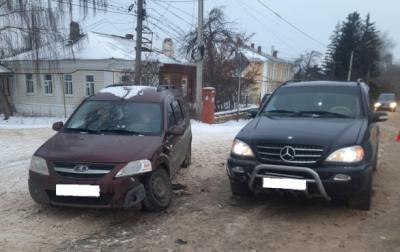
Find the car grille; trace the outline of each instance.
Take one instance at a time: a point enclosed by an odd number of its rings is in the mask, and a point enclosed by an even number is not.
[[[310,145],[288,144],[263,144],[257,144],[257,155],[261,162],[291,163],[292,164],[313,164],[317,163],[320,159],[322,155],[324,150],[321,146]]]
[[[110,172],[114,167],[114,165],[104,164],[84,164],[80,163],[60,162],[54,162],[54,171],[59,175],[65,177],[79,178],[86,179],[96,179],[101,178]]]

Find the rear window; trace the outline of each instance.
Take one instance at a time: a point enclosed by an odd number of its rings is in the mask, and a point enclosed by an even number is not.
[[[354,118],[362,115],[362,109],[361,92],[359,87],[323,86],[289,86],[278,89],[268,101],[267,105],[263,108],[263,113],[278,115],[326,117],[333,117]]]

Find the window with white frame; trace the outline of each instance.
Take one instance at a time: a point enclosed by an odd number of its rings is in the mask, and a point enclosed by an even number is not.
[[[86,75],[85,78],[85,94],[86,96],[90,96],[94,94],[94,76],[92,75]]]
[[[25,75],[26,81],[26,93],[29,94],[34,94],[34,87],[33,74],[27,74]]]
[[[64,77],[64,91],[65,95],[71,95],[69,96],[73,95],[73,88],[72,75],[70,74],[65,74]]]
[[[50,74],[45,74],[44,77],[44,94],[47,95],[52,95],[53,93],[53,88],[52,75]]]

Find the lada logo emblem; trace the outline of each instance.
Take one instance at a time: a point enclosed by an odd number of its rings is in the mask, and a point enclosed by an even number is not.
[[[81,173],[84,173],[88,171],[89,169],[90,168],[86,165],[77,165],[73,167],[73,171]]]

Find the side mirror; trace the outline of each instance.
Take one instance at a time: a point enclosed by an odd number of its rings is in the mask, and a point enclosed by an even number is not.
[[[255,118],[259,111],[259,109],[255,108],[256,109],[252,109],[248,111],[249,114],[251,118]]]
[[[167,134],[175,136],[182,136],[184,134],[185,130],[185,128],[180,126],[173,126],[172,128],[167,131]]]
[[[373,112],[371,116],[371,122],[380,122],[387,121],[388,119],[388,114],[385,112]]]
[[[63,122],[55,122],[54,124],[53,122],[52,129],[55,131],[60,131],[63,127],[63,125],[64,127]]]

